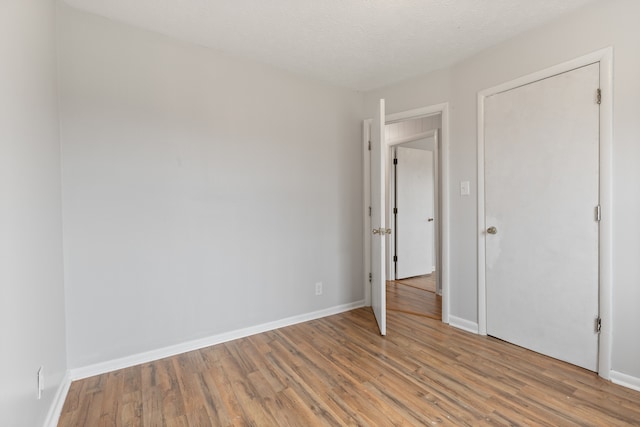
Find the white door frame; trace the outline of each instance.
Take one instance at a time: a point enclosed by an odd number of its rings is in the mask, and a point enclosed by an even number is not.
[[[613,49],[609,47],[502,84],[479,92],[477,98],[478,120],[477,150],[478,172],[477,178],[478,186],[478,232],[477,236],[478,248],[478,316],[479,334],[486,335],[486,286],[485,219],[484,119],[484,100],[489,96],[594,63],[600,62],[600,87],[602,94],[600,109],[600,158],[599,195],[602,214],[599,229],[599,312],[602,322],[601,332],[599,338],[599,349],[598,372],[601,377],[609,379],[611,367],[612,294],[612,141],[612,71]]]
[[[450,223],[449,170],[449,103],[443,103],[392,114],[387,114],[385,118],[386,123],[394,122],[437,114],[441,114],[441,127],[442,131],[439,136],[441,140],[441,164],[439,164],[441,180],[440,184],[442,204],[441,209],[442,213],[441,224],[442,233],[440,239],[441,270],[440,275],[442,290],[442,323],[449,323],[450,304],[449,291],[449,261],[450,235],[449,231]],[[364,189],[363,211],[364,219],[363,233],[364,237],[364,277],[365,305],[371,306],[371,284],[368,279],[371,271],[371,262],[369,254],[371,253],[371,220],[369,216],[369,206],[371,206],[370,183],[370,175],[371,169],[369,152],[370,126],[371,120],[364,120],[363,125],[363,167]],[[387,151],[392,146],[387,144]]]

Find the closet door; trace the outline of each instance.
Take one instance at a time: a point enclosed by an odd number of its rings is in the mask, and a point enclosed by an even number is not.
[[[599,204],[599,107],[595,96],[599,83],[599,64],[595,63],[488,97],[485,101],[485,219],[487,322],[487,334],[594,371],[598,361],[598,337],[595,324],[598,317],[599,269],[599,224],[596,217],[596,208]]]

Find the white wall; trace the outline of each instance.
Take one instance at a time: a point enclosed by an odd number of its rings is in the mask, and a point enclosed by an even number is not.
[[[640,158],[640,120],[640,57],[638,53],[640,2],[633,0],[612,0],[592,4],[555,22],[499,45],[453,67],[398,85],[367,93],[365,103],[366,115],[371,116],[377,98],[386,98],[388,111],[392,113],[446,101],[451,103],[451,150],[450,154],[451,180],[451,315],[473,322],[477,322],[477,287],[476,236],[477,201],[475,190],[470,197],[459,197],[458,183],[463,180],[470,180],[472,188],[476,187],[477,166],[476,161],[476,94],[481,90],[608,46],[614,46],[614,188],[613,249],[614,253],[613,310],[613,370],[640,379],[640,311],[636,308],[640,297],[640,238],[640,193],[637,188],[640,177],[638,162]]]
[[[60,160],[55,87],[54,2],[45,0],[12,0],[0,2],[0,320],[0,425],[13,427],[42,425],[66,370],[65,331],[60,192]],[[44,365],[46,387],[41,400],[37,400],[36,371]]]
[[[385,125],[385,140],[389,143],[393,143],[398,140],[408,138],[423,133],[436,130],[441,127],[441,115],[439,114],[430,116],[417,118],[418,119],[409,119],[396,122]]]
[[[65,256],[69,365],[75,368],[363,299],[361,126],[362,94],[329,86],[256,64],[228,58],[212,51],[62,6],[60,27]],[[314,283],[324,282],[324,295],[314,296]]]
[[[432,135],[431,137],[425,138],[404,143],[398,145],[398,147],[412,148],[420,150],[435,151],[435,139]]]

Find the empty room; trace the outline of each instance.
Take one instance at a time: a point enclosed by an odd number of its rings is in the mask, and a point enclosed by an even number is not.
[[[640,2],[633,0],[349,0],[108,0],[3,0],[0,9],[0,427],[96,426],[535,425],[617,426],[640,425],[640,190],[640,25]]]

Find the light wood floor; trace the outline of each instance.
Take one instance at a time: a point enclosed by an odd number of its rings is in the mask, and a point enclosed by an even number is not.
[[[391,281],[387,281],[386,286],[386,294],[387,310],[397,311],[435,319],[442,319],[442,300],[441,296],[435,293],[435,274]]]
[[[405,285],[431,292],[436,292],[436,288],[435,273],[430,274],[417,276],[403,279],[395,280],[394,281]]]
[[[431,292],[405,285],[396,281],[388,281],[386,287],[386,298],[387,310],[394,311],[398,311],[406,313],[434,319],[442,319],[442,314],[441,308],[442,306],[441,296]]]
[[[469,334],[428,318],[415,322],[416,316],[397,312],[388,312],[389,336],[380,337],[370,308],[362,308],[345,313],[296,325],[142,365],[75,382],[71,386],[58,426],[285,426],[358,425],[367,426],[422,425],[469,426],[488,425],[607,426],[640,425],[640,393],[612,384],[587,371],[523,349],[496,339]]]

